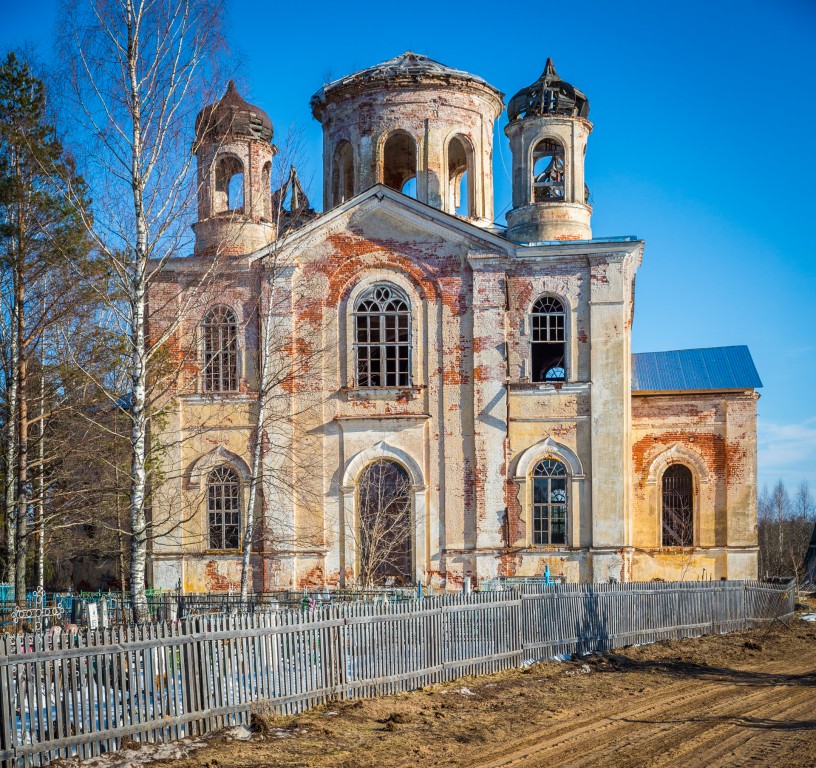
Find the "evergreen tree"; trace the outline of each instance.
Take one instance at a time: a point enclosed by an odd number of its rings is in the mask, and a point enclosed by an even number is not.
[[[87,282],[79,277],[89,252],[88,241],[76,204],[77,189],[84,199],[84,184],[58,139],[55,127],[48,119],[45,86],[26,63],[10,52],[0,66],[0,280],[3,288],[0,315],[3,366],[0,393],[2,398],[3,464],[4,580],[14,582],[18,601],[25,599],[29,535],[33,506],[45,500],[36,496],[35,488],[43,486],[34,475],[44,471],[43,462],[31,451],[32,443],[42,440],[45,426],[45,405],[46,331],[77,308],[78,288]]]

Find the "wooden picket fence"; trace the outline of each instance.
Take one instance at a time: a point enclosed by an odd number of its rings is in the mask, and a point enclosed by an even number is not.
[[[196,736],[248,721],[253,711],[295,713],[328,701],[406,691],[468,675],[485,674],[560,655],[605,650],[632,644],[738,630],[792,615],[795,597],[793,586],[746,582],[680,583],[520,586],[507,591],[426,598],[400,603],[351,603],[325,606],[313,612],[284,611],[242,616],[213,616],[171,624],[155,624],[58,635],[21,635],[0,637],[0,760],[5,768],[46,764],[53,759],[76,755],[83,759],[119,748],[124,740],[165,741]]]

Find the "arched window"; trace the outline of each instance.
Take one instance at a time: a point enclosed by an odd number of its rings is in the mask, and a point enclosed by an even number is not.
[[[693,547],[694,536],[693,525],[693,477],[690,469],[682,464],[672,464],[664,472],[662,482],[662,546]]]
[[[261,192],[263,195],[263,216],[268,222],[273,220],[271,179],[272,173],[272,163],[269,161],[263,165],[262,173]]]
[[[531,381],[536,382],[561,381],[566,380],[566,346],[565,335],[566,315],[563,303],[555,297],[542,296],[533,305],[531,317]]]
[[[448,194],[448,212],[467,217],[475,217],[471,187],[472,182],[470,170],[472,153],[465,139],[461,137],[453,137],[448,145],[448,181],[449,185]]]
[[[338,144],[334,154],[332,173],[333,204],[336,206],[353,197],[355,180],[354,175],[354,165],[353,150],[350,142],[343,140]]]
[[[369,465],[360,475],[357,489],[359,514],[360,540],[358,569],[360,582],[364,586],[398,585],[411,583],[411,527],[410,504],[410,479],[405,469],[394,461],[380,460]]]
[[[548,458],[539,462],[533,470],[533,544],[566,544],[567,488],[567,471],[564,464],[552,458]]]
[[[356,383],[357,387],[396,387],[411,386],[411,351],[410,306],[406,297],[395,286],[388,284],[376,284],[364,292],[358,299],[355,306],[354,317]]]
[[[238,212],[243,211],[244,203],[244,178],[243,165],[239,159],[231,155],[226,155],[218,160],[216,167],[216,177],[214,205],[215,212],[232,211]]]
[[[416,197],[417,153],[416,143],[412,137],[404,132],[400,131],[393,134],[386,140],[383,151],[383,184],[412,197]]]
[[[207,392],[233,392],[238,390],[238,338],[236,317],[232,310],[226,307],[220,306],[212,309],[206,314],[202,323],[203,345],[203,389]]]
[[[237,474],[231,467],[219,466],[210,471],[207,478],[208,548],[214,550],[240,549],[240,482]]]
[[[538,142],[533,149],[533,203],[563,201],[565,196],[564,176],[565,172],[565,156],[563,146],[557,141],[549,137]]]

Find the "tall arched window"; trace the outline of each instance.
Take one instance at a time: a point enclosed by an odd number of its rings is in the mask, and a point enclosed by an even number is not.
[[[272,163],[270,161],[264,164],[262,171],[261,191],[263,195],[263,217],[269,221],[273,221],[271,180],[272,182]]]
[[[391,284],[376,284],[364,292],[357,300],[354,311],[354,335],[356,382],[357,387],[394,387],[411,386],[411,318],[409,302],[402,292]]]
[[[693,477],[690,469],[682,464],[672,464],[664,472],[662,482],[662,546],[693,547],[694,536],[693,525]]]
[[[565,185],[564,181],[565,169],[565,156],[563,146],[557,141],[548,137],[538,142],[533,149],[533,203],[563,201],[565,194]]]
[[[359,512],[360,540],[358,569],[360,582],[365,586],[407,584],[411,582],[411,544],[410,479],[405,469],[394,461],[380,460],[371,464],[361,473],[357,488]]]
[[[338,144],[334,154],[332,172],[333,201],[335,206],[340,204],[354,196],[354,165],[353,150],[349,141],[343,140]]]
[[[215,171],[216,175],[214,207],[215,212],[232,211],[242,211],[244,206],[244,178],[243,165],[237,157],[230,155],[225,155],[218,160]]]
[[[448,145],[448,181],[449,185],[448,194],[448,212],[467,217],[475,217],[475,210],[471,186],[472,180],[470,171],[472,152],[468,143],[463,137],[456,136],[451,139]]]
[[[566,344],[565,337],[566,315],[563,303],[559,299],[549,296],[542,296],[533,305],[530,324],[531,332],[531,381],[536,382],[561,381],[566,380]]]
[[[240,549],[240,482],[237,474],[231,467],[219,466],[210,471],[207,478],[208,549],[217,550]]]
[[[206,314],[202,323],[203,347],[203,389],[207,392],[233,392],[238,390],[238,343],[237,322],[234,312],[227,307],[220,306],[212,309]]]
[[[383,150],[383,184],[412,197],[416,197],[417,149],[415,140],[407,133],[400,131],[394,133],[386,140]]]
[[[539,462],[533,470],[533,544],[566,544],[567,488],[567,471],[564,464],[552,458],[548,458]]]

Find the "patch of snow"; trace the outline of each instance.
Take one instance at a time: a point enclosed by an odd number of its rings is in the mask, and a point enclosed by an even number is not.
[[[253,735],[250,729],[243,725],[238,725],[225,730],[225,736],[229,739],[240,741],[249,740]]]
[[[137,768],[156,761],[175,761],[184,759],[192,752],[205,746],[203,741],[181,740],[176,742],[155,744],[149,743],[142,743],[140,749],[125,749],[88,759],[81,763],[82,767],[89,766],[96,768]]]
[[[816,613],[811,613],[809,614],[805,614],[801,616],[802,620],[809,621],[816,621]]]

